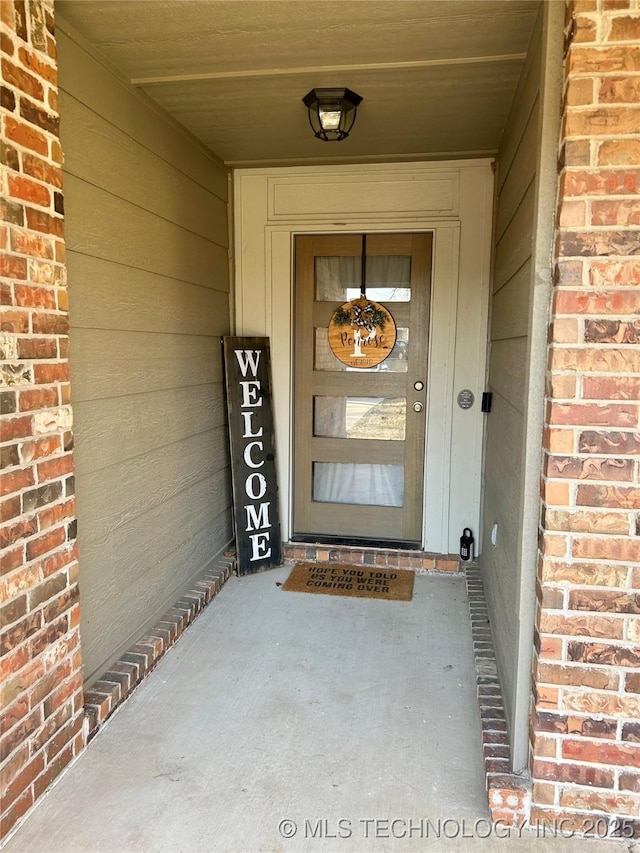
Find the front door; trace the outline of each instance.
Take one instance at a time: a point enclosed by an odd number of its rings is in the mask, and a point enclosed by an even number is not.
[[[340,235],[298,236],[295,245],[294,452],[294,501],[293,538],[302,541],[358,540],[421,546],[422,530],[425,426],[432,234],[400,234]],[[363,291],[367,299],[384,306],[396,323],[396,341],[386,360],[367,368],[349,366],[333,354],[327,330],[335,310],[360,296]],[[363,245],[366,249],[366,263],[362,257]]]

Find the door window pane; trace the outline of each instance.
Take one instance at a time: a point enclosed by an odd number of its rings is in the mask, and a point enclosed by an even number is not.
[[[400,465],[338,463],[316,462],[313,466],[313,500],[319,502],[402,507],[404,503],[404,467]]]
[[[388,440],[404,441],[406,420],[406,400],[402,398],[368,398],[315,396],[314,401],[314,436],[325,437]]]
[[[406,373],[409,348],[409,328],[397,328],[396,344],[388,357],[382,363],[370,368],[349,368],[336,357],[331,350],[328,340],[328,331],[326,327],[316,327],[314,338],[314,369],[322,371],[349,371],[362,372],[367,370],[372,371],[384,371]]]
[[[367,256],[366,275],[366,297],[374,301],[381,302],[409,302],[411,298],[411,257],[394,255],[384,256]],[[361,275],[361,256],[348,257],[316,256],[315,261],[315,301],[347,302],[360,297]]]

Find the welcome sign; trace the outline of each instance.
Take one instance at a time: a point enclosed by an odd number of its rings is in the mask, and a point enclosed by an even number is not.
[[[271,390],[269,338],[223,337],[223,344],[231,457],[231,465],[238,572],[242,575],[281,565],[282,558]]]

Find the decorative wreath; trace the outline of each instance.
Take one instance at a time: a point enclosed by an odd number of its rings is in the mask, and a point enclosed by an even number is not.
[[[396,326],[393,317],[382,305],[364,297],[343,304],[335,311],[331,318],[328,329],[329,344],[334,355],[343,363],[352,368],[367,369],[378,365],[388,357],[393,349],[396,339]]]

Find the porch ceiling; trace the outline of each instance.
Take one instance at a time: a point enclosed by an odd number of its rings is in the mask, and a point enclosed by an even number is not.
[[[57,0],[56,10],[137,86],[155,100],[230,166],[450,158],[493,155],[497,150],[533,28],[538,0],[169,0]],[[327,144],[313,138],[301,99],[311,87],[345,85],[364,96],[351,137],[338,144]]]

